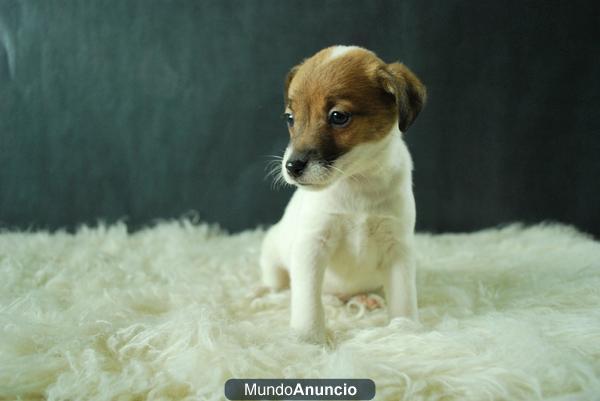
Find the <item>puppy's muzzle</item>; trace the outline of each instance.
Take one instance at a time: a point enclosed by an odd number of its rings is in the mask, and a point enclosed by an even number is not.
[[[290,156],[287,161],[285,165],[286,169],[288,173],[291,177],[296,178],[300,177],[305,171],[309,161],[314,152],[304,151],[306,152],[298,152],[294,151]]]
[[[293,177],[296,178],[302,175],[308,162],[309,161],[305,160],[297,159],[298,160],[288,161],[286,164],[286,169],[289,174]]]

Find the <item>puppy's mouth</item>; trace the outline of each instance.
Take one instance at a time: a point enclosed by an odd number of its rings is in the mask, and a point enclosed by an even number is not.
[[[288,183],[303,188],[316,190],[325,188],[333,183],[338,176],[338,171],[331,162],[314,160],[308,162],[302,171],[295,170],[293,167],[287,166],[287,162],[284,162],[282,166],[282,170],[284,178]]]
[[[324,182],[305,182],[300,179],[295,179],[294,182],[297,185],[301,187],[305,187],[318,189],[319,188],[323,188],[329,185],[331,183],[326,181]]]

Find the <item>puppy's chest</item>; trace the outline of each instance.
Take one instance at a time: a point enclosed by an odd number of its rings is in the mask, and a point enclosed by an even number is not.
[[[394,236],[394,225],[391,219],[371,216],[355,216],[351,217],[343,217],[338,220],[338,245],[334,257],[334,262],[344,263],[347,267],[353,266],[363,269],[370,269],[377,268],[383,259],[393,240]]]

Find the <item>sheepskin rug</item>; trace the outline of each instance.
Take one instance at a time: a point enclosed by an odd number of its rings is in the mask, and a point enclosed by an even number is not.
[[[371,311],[324,296],[331,341],[326,347],[299,342],[288,332],[289,290],[252,300],[248,295],[259,282],[258,258],[263,229],[230,235],[213,226],[185,220],[166,222],[129,235],[124,224],[79,229],[76,234],[37,232],[2,232],[0,236],[0,399],[97,400],[224,400],[223,384],[230,378],[372,378],[377,386],[376,400],[599,400],[600,394],[600,244],[572,228],[563,225],[511,226],[468,234],[418,235],[418,283],[421,324],[398,318],[386,325],[384,308]]]

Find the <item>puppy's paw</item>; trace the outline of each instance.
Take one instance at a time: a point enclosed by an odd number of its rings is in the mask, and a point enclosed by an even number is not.
[[[267,308],[275,302],[269,295],[276,293],[277,291],[267,286],[258,286],[251,289],[247,290],[244,296],[239,299],[239,303],[240,307],[244,308],[249,306],[251,309],[260,310]]]
[[[389,318],[388,327],[390,327],[399,330],[411,332],[418,332],[424,329],[424,326],[419,321],[409,317],[395,317],[390,319]]]
[[[246,298],[250,298],[248,299],[253,300],[259,298],[260,298],[268,294],[275,292],[276,291],[272,288],[267,286],[257,286],[247,292]]]
[[[355,310],[358,317],[362,316],[366,311],[370,311],[381,308],[385,307],[385,300],[380,296],[376,294],[360,294],[355,296],[354,296],[347,301],[346,307],[351,310]]]
[[[324,345],[328,343],[328,337],[325,329],[301,330],[293,329],[293,336],[300,341],[312,344],[319,345]]]
[[[308,321],[296,322],[292,321],[290,325],[292,332],[293,336],[299,340],[305,342],[315,344],[325,344],[327,339],[327,334],[326,327],[323,320],[317,319],[309,322]]]

